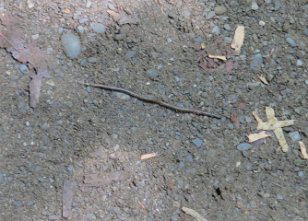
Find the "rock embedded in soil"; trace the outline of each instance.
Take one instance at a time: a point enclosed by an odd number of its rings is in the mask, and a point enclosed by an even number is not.
[[[214,10],[216,15],[221,15],[225,13],[226,11],[227,13],[227,8],[226,7],[222,5],[219,5],[215,7]]]
[[[91,26],[92,30],[93,30],[97,33],[103,33],[107,30],[106,29],[105,25],[104,25],[100,23],[91,23]]]
[[[192,140],[193,144],[197,147],[200,148],[201,147],[203,142],[202,139],[198,138],[196,138]]]
[[[66,33],[61,36],[61,41],[63,48],[63,49],[65,53],[70,59],[74,59],[78,57],[81,52],[81,44],[79,36],[72,33]]]
[[[263,58],[261,54],[259,53],[254,55],[253,56],[250,64],[250,68],[252,71],[256,71],[260,70],[263,63]]]
[[[154,80],[158,78],[159,76],[158,70],[157,72],[155,69],[149,69],[146,73],[146,74],[150,79]]]
[[[300,133],[297,131],[293,131],[295,132],[291,132],[288,134],[293,142],[295,142],[300,141],[301,137],[300,138]]]
[[[287,37],[286,40],[288,44],[292,47],[296,47],[297,45],[295,41],[295,40],[290,37]]]
[[[251,144],[247,143],[240,143],[237,147],[238,150],[241,151],[245,151],[249,150],[252,146]]]

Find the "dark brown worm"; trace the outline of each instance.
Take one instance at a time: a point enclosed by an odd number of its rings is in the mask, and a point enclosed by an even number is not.
[[[82,85],[89,86],[106,90],[119,92],[122,93],[126,94],[130,96],[138,99],[145,102],[159,105],[168,109],[170,109],[176,112],[183,113],[188,113],[197,115],[210,117],[212,118],[221,119],[221,116],[199,110],[184,108],[178,107],[154,98],[145,97],[128,90],[121,88],[110,86],[99,84],[87,83],[81,82],[77,82]]]

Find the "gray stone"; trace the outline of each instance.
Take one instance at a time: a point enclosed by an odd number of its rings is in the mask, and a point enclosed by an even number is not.
[[[79,25],[77,28],[78,32],[80,33],[84,33],[85,30],[84,27]]]
[[[300,141],[301,137],[299,132],[297,131],[293,131],[295,132],[291,132],[288,134],[293,142]]]
[[[216,35],[219,35],[220,33],[220,28],[218,26],[214,26],[212,30],[212,33]]]
[[[241,151],[245,151],[249,150],[252,146],[251,144],[247,143],[240,143],[237,147],[238,150]]]
[[[89,213],[86,215],[88,221],[89,220],[96,220],[96,218],[95,214],[91,213]]]
[[[214,17],[215,16],[215,12],[214,11],[210,11],[208,14],[207,12],[206,19],[210,19]]]
[[[308,28],[305,28],[304,31],[304,35],[307,36],[308,36]]]
[[[299,177],[303,178],[305,174],[304,173],[303,171],[299,171],[298,174]]]
[[[68,58],[69,57],[71,59],[77,58],[81,52],[81,44],[79,36],[72,33],[67,33],[62,35],[61,40],[63,48],[64,51]]]
[[[228,31],[231,31],[231,26],[228,24],[224,24],[224,29]]]
[[[299,59],[296,61],[296,65],[299,66],[303,66],[303,61]]]
[[[97,58],[95,57],[90,57],[89,59],[88,57],[88,62],[91,63],[96,63],[97,62]]]
[[[103,33],[107,30],[106,29],[105,25],[104,25],[100,23],[91,23],[91,28],[97,33]]]
[[[305,79],[305,84],[308,85],[308,78],[306,81]]]
[[[258,10],[259,8],[258,4],[257,4],[256,0],[252,0],[251,5],[251,9],[254,10]]]
[[[25,74],[29,72],[29,70],[27,66],[28,65],[22,64],[20,64],[19,67],[18,67],[21,72],[21,73]]]
[[[274,10],[276,10],[276,11],[280,9],[281,7],[281,0],[275,0],[274,5]]]
[[[250,69],[253,71],[257,71],[260,70],[263,63],[263,59],[262,55],[258,53],[258,54],[253,55],[250,65]]]
[[[157,72],[155,69],[150,69],[148,70],[147,70],[146,74],[149,78],[153,79],[157,79],[159,76],[158,70]]]
[[[290,37],[287,37],[286,40],[288,44],[292,47],[296,47],[297,45],[295,41]]]
[[[87,22],[88,20],[88,18],[80,18],[79,21],[80,24],[83,24]]]
[[[4,174],[0,172],[0,185],[4,183],[5,181],[5,175]]]
[[[221,15],[225,13],[226,11],[227,13],[227,8],[226,7],[222,5],[219,5],[215,7],[214,10],[216,15]]]
[[[192,140],[193,144],[197,147],[200,148],[201,147],[203,143],[202,139],[198,138],[196,138]]]

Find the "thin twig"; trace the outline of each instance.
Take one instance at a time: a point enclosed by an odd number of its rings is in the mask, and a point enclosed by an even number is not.
[[[179,107],[169,104],[158,99],[146,97],[125,89],[116,87],[99,84],[87,83],[81,82],[77,82],[82,85],[94,87],[106,90],[115,91],[129,95],[129,96],[134,97],[142,101],[159,105],[168,109],[170,109],[176,112],[185,113],[189,113],[197,115],[205,116],[218,119],[221,119],[221,116],[199,110],[184,108]]]

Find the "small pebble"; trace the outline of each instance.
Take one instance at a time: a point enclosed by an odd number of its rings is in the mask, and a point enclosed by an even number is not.
[[[126,94],[118,92],[114,92],[115,94],[119,99],[126,100],[130,99],[130,96]]]
[[[69,57],[71,59],[77,58],[81,52],[81,44],[79,36],[72,33],[67,33],[62,35],[61,40],[63,48],[64,51],[68,58]]]
[[[299,171],[298,174],[299,177],[303,178],[304,176],[304,172],[303,171]]]
[[[295,132],[291,132],[288,134],[293,142],[296,142],[301,140],[300,133],[297,131],[293,131]]]
[[[213,11],[211,11],[206,15],[206,19],[210,19],[214,17],[215,16],[215,12]]]
[[[220,15],[224,14],[227,10],[227,8],[225,6],[221,5],[217,6],[214,8],[214,10],[216,15]]]
[[[308,78],[306,81],[305,79],[305,84],[308,85]]]
[[[253,55],[250,65],[250,69],[254,71],[256,71],[260,70],[263,63],[263,58],[261,54],[257,54]]]
[[[292,47],[296,47],[298,45],[296,43],[292,38],[288,37],[287,36],[286,40],[288,44]]]
[[[228,24],[224,24],[224,29],[228,31],[231,31],[231,26]]]
[[[26,67],[28,66],[24,64],[20,64],[18,68],[19,68],[20,71],[24,74],[28,73],[29,71],[28,67]]]
[[[296,63],[297,66],[303,66],[303,61],[299,59],[298,59]]]
[[[198,138],[196,138],[192,140],[193,144],[197,147],[200,148],[201,147],[203,142],[202,139]]]
[[[146,75],[153,80],[158,78],[159,76],[158,70],[157,72],[155,69],[149,69],[148,71],[147,69]]]
[[[307,36],[308,36],[308,28],[305,28],[304,31],[304,35]]]
[[[276,10],[276,11],[280,9],[281,5],[281,0],[275,0],[274,5],[274,10]]]
[[[245,151],[249,150],[252,146],[251,144],[247,143],[240,143],[237,147],[238,150],[241,151]]]
[[[0,185],[4,183],[5,182],[5,178],[4,173],[3,175],[0,171]]]
[[[104,25],[100,23],[91,23],[91,28],[97,33],[103,33],[107,30],[106,29],[105,25]]]
[[[80,26],[78,26],[77,29],[79,33],[84,33],[85,30],[84,27]]]
[[[216,35],[219,35],[220,33],[220,28],[218,26],[214,26],[212,30],[212,33]]]
[[[265,22],[261,20],[260,19],[259,24],[260,26],[264,26],[265,24]]]
[[[251,7],[252,10],[258,10],[259,9],[259,5],[258,7],[256,0],[252,0]]]
[[[86,215],[88,221],[89,220],[96,220],[96,218],[95,214],[91,213],[90,213]]]

